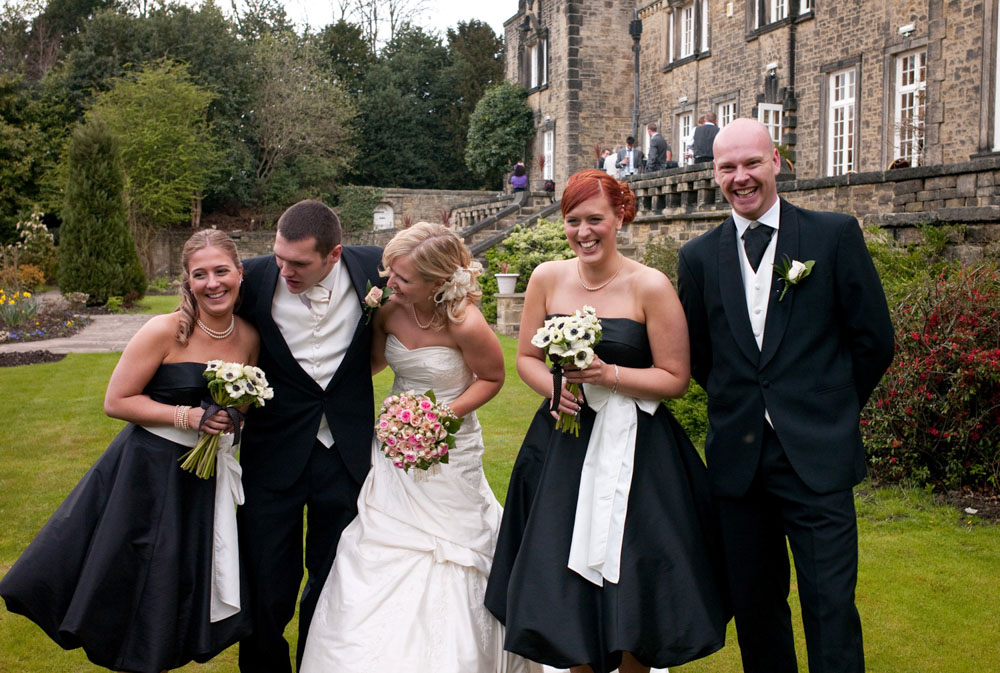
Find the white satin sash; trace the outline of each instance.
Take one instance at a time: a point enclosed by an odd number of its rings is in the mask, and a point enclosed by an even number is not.
[[[244,494],[241,481],[242,469],[235,455],[238,447],[233,445],[233,435],[227,433],[220,436],[216,461],[216,479],[214,511],[210,621],[214,623],[235,615],[240,611],[240,577],[236,507],[244,503]],[[182,430],[169,426],[143,427],[148,432],[173,442],[192,448],[197,444],[199,433],[195,430]]]
[[[656,400],[642,400],[611,392],[608,388],[584,383],[587,404],[597,413],[582,470],[569,557],[568,568],[600,587],[605,580],[616,584],[620,576],[620,560],[629,495],[633,473],[635,442],[639,410],[652,415],[660,403]]]

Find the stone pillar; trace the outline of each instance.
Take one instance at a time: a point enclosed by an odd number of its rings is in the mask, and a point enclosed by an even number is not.
[[[517,338],[524,304],[524,293],[514,293],[510,294],[496,294],[497,312],[496,332],[502,335]]]

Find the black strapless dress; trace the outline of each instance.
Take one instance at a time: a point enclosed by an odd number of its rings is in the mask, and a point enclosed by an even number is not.
[[[65,500],[0,582],[0,592],[10,612],[26,615],[64,649],[83,648],[91,662],[117,671],[156,673],[194,661],[205,662],[249,633],[248,601],[241,572],[241,612],[225,620],[210,624],[210,597],[215,479],[203,480],[179,468],[178,458],[189,448],[161,438],[136,425],[128,423]],[[144,391],[155,401],[197,406],[208,393],[201,363],[162,364]]]
[[[620,582],[595,586],[567,567],[581,472],[596,413],[586,407],[581,413],[580,438],[556,430],[546,400],[533,418],[513,469],[485,602],[488,608],[506,627],[506,649],[536,661],[560,668],[588,664],[598,673],[611,672],[620,665],[622,651],[632,652],[642,664],[660,668],[679,665],[715,652],[724,645],[726,626],[731,614],[719,535],[705,466],[677,421],[662,404],[653,417],[639,410],[632,478],[621,555]],[[628,319],[602,319],[603,339],[595,349],[603,361],[636,368],[650,367],[652,358],[645,325]]]

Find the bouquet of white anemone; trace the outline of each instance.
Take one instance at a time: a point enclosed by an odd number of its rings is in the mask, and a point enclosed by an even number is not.
[[[532,338],[531,343],[545,352],[553,363],[554,385],[551,409],[557,410],[561,392],[561,375],[563,367],[571,366],[577,369],[586,369],[592,364],[595,356],[594,348],[602,337],[602,327],[593,307],[585,305],[568,316],[557,316],[547,319]],[[577,416],[561,412],[555,428],[579,436],[579,420]],[[575,396],[579,393],[579,384],[570,383],[567,390]]]
[[[391,395],[384,400],[380,410],[375,429],[376,438],[381,442],[381,449],[394,466],[407,472],[411,467],[426,471],[438,463],[448,464],[448,451],[456,445],[454,435],[463,423],[446,404],[438,404],[432,389],[420,396],[410,389],[402,394]]]
[[[264,406],[265,401],[273,398],[273,390],[268,384],[264,372],[257,367],[217,360],[207,362],[203,377],[208,380],[208,388],[214,404],[208,406],[202,418],[202,423],[219,410],[225,410],[234,423],[234,444],[238,446],[240,441],[242,415],[237,408],[249,405],[258,407]],[[214,475],[220,435],[202,433],[195,447],[183,455],[179,460],[182,469],[192,472],[198,477],[206,479]]]

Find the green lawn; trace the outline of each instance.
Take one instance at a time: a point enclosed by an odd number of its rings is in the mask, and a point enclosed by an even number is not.
[[[995,598],[1000,580],[1000,529],[936,504],[926,493],[896,489],[872,489],[864,485],[856,494],[860,520],[860,574],[858,602],[865,629],[868,670],[873,673],[981,673],[1000,670],[1000,609]],[[105,417],[101,410],[106,383],[118,356],[114,354],[70,355],[62,362],[0,369],[0,402],[6,410],[0,432],[0,572],[4,574],[33,536],[123,424]],[[507,381],[499,396],[479,412],[486,439],[486,474],[501,501],[520,440],[540,400],[518,378],[514,369],[514,340],[501,339],[508,365]],[[0,609],[0,673],[65,673],[103,670],[89,664],[80,650],[64,652],[28,620]],[[674,670],[686,673],[727,673],[742,670],[731,624],[729,645],[716,655]],[[235,647],[205,666],[186,666],[185,671],[235,672]],[[387,392],[392,376],[385,371],[376,378],[376,397]],[[796,622],[802,672],[806,670],[804,642]],[[793,587],[793,609],[798,620],[797,596]]]

